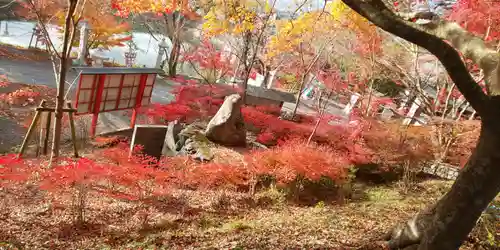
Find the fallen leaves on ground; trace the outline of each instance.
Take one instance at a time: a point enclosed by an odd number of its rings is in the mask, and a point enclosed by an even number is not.
[[[0,87],[0,108],[1,116],[8,117],[15,120],[20,124],[24,124],[26,120],[34,115],[34,108],[39,105],[42,100],[46,100],[46,107],[54,107],[55,103],[54,101],[56,94],[56,89],[41,85],[32,85],[20,83],[12,83],[10,82]]]
[[[71,215],[69,207],[69,197],[62,199],[48,199],[47,195],[41,191],[27,187],[12,190],[0,189],[0,241],[28,249],[169,249],[345,249],[354,249],[376,240],[397,222],[407,219],[421,208],[439,198],[449,186],[450,182],[436,181],[426,181],[418,184],[419,192],[404,196],[394,191],[397,187],[364,187],[362,191],[367,194],[362,200],[348,202],[344,205],[331,205],[320,203],[312,207],[296,206],[276,197],[265,194],[258,194],[254,197],[241,193],[204,190],[173,190],[170,195],[146,206],[140,202],[133,202],[108,198],[97,193],[90,193],[86,213],[86,223],[78,228],[71,224]],[[388,195],[378,195],[382,192],[388,192]],[[467,245],[461,249],[473,249]]]

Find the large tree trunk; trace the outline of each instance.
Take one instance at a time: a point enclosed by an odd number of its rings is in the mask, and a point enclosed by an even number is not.
[[[442,20],[431,13],[401,13],[397,15],[384,4],[383,0],[342,0],[347,5],[382,29],[424,48],[436,56],[443,65],[458,89],[482,119],[481,133],[476,148],[465,167],[448,193],[433,206],[415,217],[404,225],[396,227],[390,236],[389,246],[393,249],[408,247],[412,249],[427,250],[454,250],[458,248],[473,228],[481,213],[500,191],[500,119],[500,56],[498,52],[488,47],[483,40],[466,31],[457,24]],[[467,58],[478,64],[485,74],[487,93],[485,93],[469,73],[457,50]],[[427,19],[429,24],[421,25],[405,21],[413,19]]]
[[[391,249],[410,247],[418,244],[418,250],[453,250],[458,249],[476,223],[481,214],[500,191],[500,149],[500,130],[499,123],[487,122],[482,125],[480,137],[476,148],[466,165],[448,193],[443,197],[432,207],[420,213],[402,226],[396,227],[391,234],[389,244]]]
[[[462,172],[457,179],[450,190],[436,205],[435,212],[430,225],[424,232],[424,236],[418,249],[426,250],[429,249],[440,249],[444,250],[458,249],[475,225],[482,212],[486,209],[489,203],[493,200],[500,190],[500,169],[498,166],[500,162],[500,128],[497,123],[488,123],[482,124],[481,134],[475,150]]]

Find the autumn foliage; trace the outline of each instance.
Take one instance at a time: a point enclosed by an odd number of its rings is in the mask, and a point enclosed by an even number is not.
[[[412,161],[424,161],[432,157],[431,147],[428,136],[410,136],[396,124],[387,124],[368,117],[356,116],[354,111],[349,123],[342,122],[343,118],[327,115],[320,121],[313,137],[313,142],[319,145],[326,145],[336,151],[338,155],[342,155],[346,160],[356,164],[366,163],[372,161],[385,166],[396,165],[406,159],[412,159]],[[175,79],[184,83],[174,90],[176,97],[174,101],[168,104],[156,104],[152,107],[144,110],[145,114],[157,123],[165,123],[175,120],[185,123],[189,123],[196,120],[206,120],[213,116],[223,102],[225,96],[231,93],[236,93],[240,90],[227,85],[214,84],[210,85],[197,84],[195,80]],[[313,116],[300,115],[298,122],[281,119],[281,111],[280,107],[264,106],[243,106],[242,113],[248,130],[256,135],[256,141],[265,145],[272,146],[285,143],[289,140],[306,140],[312,133],[316,120]],[[341,88],[343,84],[334,84],[339,79],[330,79],[325,75],[325,82],[332,82],[333,86]],[[212,93],[210,97],[206,95]]]
[[[182,54],[182,56],[179,61],[189,63],[196,68],[195,70],[199,77],[203,78],[205,82],[209,84],[214,83],[218,80],[232,74],[233,67],[227,56],[223,55],[222,51],[214,46],[209,39],[204,39],[199,47],[193,49]]]
[[[71,202],[75,223],[83,223],[85,219],[84,215],[89,192],[95,192],[116,199],[139,202],[143,202],[149,198],[163,195],[167,193],[169,183],[165,181],[169,173],[151,167],[152,159],[141,154],[139,148],[133,156],[128,156],[128,145],[120,144],[113,148],[100,151],[95,158],[61,159],[56,166],[48,166],[47,162],[38,159],[30,160],[19,159],[16,155],[6,155],[0,157],[0,186],[6,188],[17,188],[25,184],[38,187],[46,192],[53,202],[60,203],[69,198]]]
[[[496,1],[468,0],[458,0],[448,15],[448,18],[464,26],[468,30],[482,37],[487,41],[498,41],[500,38],[500,31],[498,28],[500,24],[500,19],[498,12],[500,9],[500,3]]]
[[[353,115],[348,122],[332,124],[342,118],[331,116],[325,116],[318,125],[311,143],[306,143],[315,125],[316,117],[301,115],[299,121],[289,121],[281,118],[281,108],[272,106],[243,106],[242,111],[249,132],[255,134],[257,142],[269,146],[269,149],[254,149],[243,154],[242,159],[220,162],[200,163],[186,157],[172,157],[159,162],[141,154],[140,148],[136,148],[133,154],[129,155],[129,145],[123,141],[118,141],[116,146],[95,152],[91,158],[73,159],[62,159],[58,165],[46,167],[46,163],[35,160],[18,159],[11,155],[0,157],[0,185],[5,188],[11,188],[26,184],[37,187],[55,202],[71,200],[74,222],[82,223],[86,220],[85,211],[91,192],[112,199],[144,204],[170,193],[173,189],[218,189],[253,192],[264,183],[270,182],[295,197],[301,196],[306,192],[315,196],[319,194],[309,190],[321,189],[321,194],[329,194],[330,198],[334,197],[341,188],[352,181],[352,171],[374,162],[383,171],[391,172],[408,163],[417,168],[426,161],[431,160],[432,156],[428,138],[418,133],[409,134],[397,125],[384,123],[371,118]],[[225,96],[231,93],[237,93],[242,90],[228,85],[210,84],[200,84],[196,81],[180,78],[172,79],[182,84],[174,89],[175,98],[170,104],[156,104],[142,111],[153,123],[162,124],[175,120],[188,123],[198,120],[206,120],[213,116],[223,102]],[[347,82],[325,74],[321,80],[332,84],[332,88],[342,88]],[[330,194],[322,188],[335,192]]]
[[[178,10],[181,13],[186,17],[194,19],[200,17],[192,10],[192,6],[190,6],[189,1],[185,0],[158,1],[151,0],[111,0],[111,8],[115,10],[115,15],[122,17],[128,17],[132,13],[140,13],[151,12],[160,15],[167,14],[171,14]]]
[[[113,147],[95,152],[91,158],[71,159],[60,159],[59,164],[48,167],[46,163],[38,160],[26,160],[10,155],[0,157],[0,186],[10,188],[20,184],[29,184],[37,187],[56,201],[71,197],[78,223],[84,221],[85,204],[91,192],[113,199],[144,203],[169,193],[174,189],[225,189],[254,192],[257,185],[262,184],[264,179],[281,188],[298,191],[306,184],[330,183],[328,188],[335,189],[352,181],[352,172],[370,164],[375,165],[382,171],[396,172],[404,165],[418,171],[420,167],[434,159],[434,150],[428,131],[420,131],[394,123],[382,122],[365,113],[354,111],[350,117],[339,117],[322,113],[320,117],[299,114],[294,122],[282,117],[280,106],[244,106],[241,110],[249,133],[266,149],[253,149],[242,153],[242,159],[233,161],[201,163],[186,157],[171,157],[159,162],[152,158],[142,155],[138,147],[130,156],[128,143],[120,141]],[[151,123],[164,124],[176,120],[186,124],[199,120],[208,121],[217,111],[228,94],[243,92],[240,88],[228,85],[216,84],[217,80],[233,73],[231,62],[206,38],[199,47],[183,52],[180,61],[196,64],[205,81],[202,85],[196,80],[174,77],[170,80],[180,83],[172,92],[176,98],[168,104],[154,104],[141,110]],[[349,9],[340,1],[335,1],[328,5],[328,13],[311,13],[303,15],[292,23],[280,23],[278,33],[270,39],[268,58],[277,57],[279,53],[284,53],[286,72],[298,79],[305,70],[304,57],[310,59],[316,56],[312,44],[318,34],[309,32],[322,32],[323,38],[333,39],[338,33],[330,33],[324,27],[333,23],[338,30],[347,27],[353,30],[359,42],[354,47],[361,56],[379,54],[381,39],[375,27]],[[254,8],[250,1],[243,1],[240,6],[230,2],[233,11],[223,11],[224,4],[218,1],[205,17],[204,28],[208,35],[216,35],[226,32],[237,34],[253,31],[259,23]],[[178,12],[187,17],[198,17],[189,2],[173,0],[168,2],[116,0],[111,3],[118,16],[127,16],[131,13],[153,12],[159,15],[167,15]],[[356,76],[331,66],[327,57],[309,69],[331,94],[338,95],[349,94],[349,89],[355,85],[362,90],[366,84]],[[94,35],[91,39],[91,46],[121,46],[131,37],[117,38],[112,35],[125,32],[130,27],[116,21],[112,15],[102,16],[87,10],[84,18],[92,22]],[[24,88],[7,94],[0,95],[0,100],[10,105],[33,104],[40,93]],[[476,131],[470,128],[471,136],[461,138],[456,146],[451,147],[448,162],[461,164],[468,155],[463,151],[472,149]],[[374,98],[363,104],[370,105],[373,113],[380,105],[392,103],[391,98]],[[438,95],[436,107],[440,107],[447,93],[444,88]],[[300,47],[302,60],[292,60],[288,57],[294,54]],[[486,28],[476,23],[469,23],[470,27],[481,32]],[[0,77],[0,87],[7,86],[7,79]],[[458,91],[452,91],[452,98],[460,97]],[[311,42],[309,47],[303,44],[307,39]],[[109,145],[109,141],[103,140],[100,144]],[[489,36],[496,37],[495,31],[491,31]]]
[[[125,33],[130,32],[130,27],[127,23],[117,19],[112,13],[111,8],[108,1],[92,0],[78,2],[74,23],[75,27],[83,22],[87,22],[91,28],[89,30],[87,45],[87,54],[90,49],[101,48],[108,50],[113,47],[121,47],[125,46],[125,42],[129,41],[133,38]],[[65,13],[68,7],[67,2],[55,0],[34,0],[32,1],[19,1],[21,7],[18,11],[19,15],[31,20],[37,21],[37,38],[50,49],[53,49],[46,37],[45,31],[49,29],[50,25],[54,25],[59,34],[61,40],[64,32]],[[75,37],[71,45],[75,47],[79,46],[80,29],[75,29]]]
[[[179,77],[171,79],[182,84],[182,85],[175,87],[172,91],[176,98],[169,104],[154,104],[150,107],[143,109],[143,113],[152,119],[154,123],[162,123],[175,120],[178,120],[182,122],[189,123],[197,119],[203,118],[207,118],[215,114],[222,103],[224,98],[228,94],[233,93],[238,91],[238,89],[227,86],[215,86],[207,84],[202,85],[196,80],[191,80]]]
[[[248,155],[248,166],[254,171],[255,175],[260,176],[268,175],[276,178],[278,184],[288,184],[294,181],[298,178],[304,178],[313,181],[319,181],[323,176],[340,183],[347,177],[347,171],[354,163],[350,160],[348,156],[341,152],[326,146],[307,146],[304,140],[294,139],[285,142],[279,146],[270,150],[261,150]]]
[[[433,146],[430,139],[430,132],[416,128],[405,127],[395,122],[391,123],[384,123],[375,121],[370,124],[370,127],[362,134],[368,146],[376,153],[372,161],[386,167],[397,166],[408,162],[416,167],[433,159]]]

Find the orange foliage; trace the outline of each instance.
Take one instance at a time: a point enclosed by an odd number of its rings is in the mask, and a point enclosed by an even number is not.
[[[462,167],[463,167],[469,158],[476,146],[479,137],[480,131],[480,121],[476,120],[470,121],[462,121],[458,124],[461,135],[457,139],[453,145],[451,146],[446,159],[448,163]]]
[[[183,187],[198,188],[215,188],[236,189],[242,187],[248,188],[258,180],[261,176],[271,176],[276,179],[277,183],[281,185],[286,186],[299,179],[305,179],[314,182],[319,181],[323,177],[327,177],[336,183],[341,183],[346,180],[348,170],[352,165],[352,161],[342,152],[337,151],[328,146],[306,145],[305,140],[297,139],[292,139],[274,148],[267,150],[256,150],[244,155],[244,162],[231,161],[224,163],[213,162],[209,163],[199,163],[193,160],[183,157],[176,157],[168,159],[164,162],[165,168],[170,174],[176,184]]]
[[[13,92],[6,94],[4,94],[0,95],[0,100],[6,102],[11,105],[24,105],[22,106],[30,105],[35,103],[35,98],[40,96],[40,93],[35,91],[31,88],[30,87],[26,87],[24,88],[18,89]]]
[[[145,0],[111,0],[111,7],[116,10],[116,15],[123,17],[128,17],[132,13],[155,13],[159,15],[166,14],[170,14],[174,12],[174,11],[178,11],[182,14],[189,19],[199,18],[199,15],[192,10],[188,0],[171,0],[167,1]]]
[[[44,167],[42,163],[38,161],[31,161],[19,159],[14,155],[0,156],[0,186],[8,187],[14,184],[21,184],[31,181],[32,184],[37,185],[42,189],[48,191],[56,196],[75,193],[83,190],[88,191],[92,190],[117,198],[133,200],[137,200],[144,199],[152,195],[159,195],[168,192],[168,184],[165,180],[169,173],[149,166],[153,160],[148,157],[142,156],[139,152],[131,157],[128,156],[128,146],[125,144],[120,144],[116,147],[111,149],[107,149],[100,152],[101,160],[84,158],[76,159],[60,159],[59,164],[50,168]],[[103,162],[102,158],[109,159]]]
[[[42,23],[46,24],[46,23],[51,21],[53,17],[57,13],[63,9],[66,4],[66,1],[60,0],[34,0],[32,1],[19,1],[21,8],[17,10],[19,15],[29,19],[35,19],[33,20],[39,19]],[[34,4],[32,5],[28,3]]]
[[[20,183],[25,183],[32,179],[33,175],[41,169],[37,165],[29,166],[24,160],[18,159],[17,155],[11,154],[9,155],[0,156],[0,187],[7,187],[13,184]]]
[[[327,177],[339,183],[346,178],[347,171],[353,164],[343,152],[339,152],[327,146],[316,146],[306,145],[305,141],[293,139],[273,149],[257,151],[247,156],[248,168],[252,170],[253,174],[257,176],[267,175],[275,177],[278,183],[285,184],[291,183],[300,177],[307,179],[314,182],[319,180],[323,177]]]
[[[89,37],[88,48],[96,48],[101,46],[105,49],[115,46],[126,46],[122,43],[131,39],[131,36],[119,37],[115,36],[130,31],[129,24],[118,21],[112,13],[111,5],[107,1],[95,0],[80,1],[76,13],[80,16],[75,16],[75,20],[79,19],[88,22],[91,27]],[[65,19],[65,11],[67,7],[67,2],[59,0],[33,0],[33,5],[22,2],[21,6],[24,7],[18,13],[26,18],[35,20],[40,19],[40,22],[45,25],[49,23],[63,26]],[[75,40],[74,46],[78,46],[78,39]],[[61,34],[64,31],[60,30]]]
[[[398,123],[385,123],[376,121],[371,123],[371,125],[363,134],[364,141],[366,142],[367,146],[375,152],[374,161],[379,164],[390,167],[391,166],[400,165],[407,161],[413,165],[411,166],[417,166],[421,163],[433,160],[433,146],[430,139],[430,134],[420,131],[418,127],[411,126],[407,128]]]
[[[99,0],[87,0],[83,6],[82,19],[88,22],[91,28],[89,33],[87,50],[100,47],[107,50],[115,46],[122,47],[126,45],[123,43],[129,41],[133,38],[129,35],[121,35],[131,30],[131,27],[125,22],[119,21],[112,13],[111,7],[108,2]],[[65,18],[64,13],[59,13],[59,25],[63,25]],[[78,46],[79,39],[74,40],[74,46]]]
[[[9,86],[10,81],[8,80],[7,76],[3,75],[0,75],[0,88],[3,88]]]
[[[242,165],[239,163],[226,164],[213,162],[201,164],[192,160],[182,157],[178,157],[176,158],[167,160],[164,168],[169,172],[173,182],[178,186],[192,188],[214,188],[235,189],[240,186],[249,186],[252,173]]]

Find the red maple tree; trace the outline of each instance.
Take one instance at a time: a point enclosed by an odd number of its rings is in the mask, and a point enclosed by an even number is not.
[[[450,12],[447,17],[463,26],[468,30],[479,36],[483,36],[486,41],[498,41],[500,38],[500,16],[497,14],[500,10],[500,2],[496,1],[472,0],[458,0]]]

